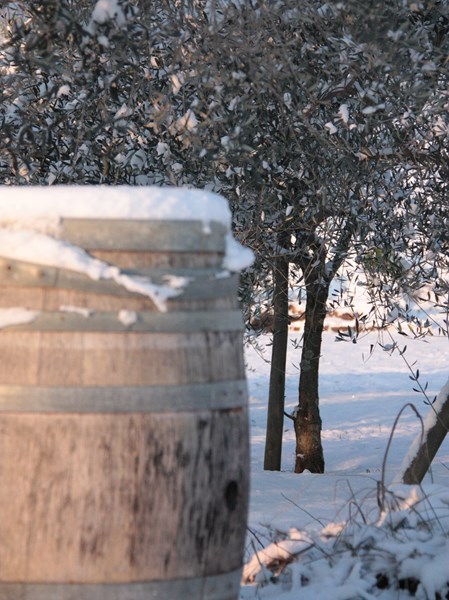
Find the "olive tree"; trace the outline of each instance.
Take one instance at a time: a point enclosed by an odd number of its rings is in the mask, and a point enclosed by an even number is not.
[[[202,34],[201,44],[190,46],[186,63],[180,65],[188,105],[197,120],[196,134],[203,159],[215,165],[215,186],[232,198],[237,228],[257,252],[259,273],[274,265],[274,297],[280,299],[281,308],[276,307],[275,335],[278,323],[286,324],[284,287],[289,263],[294,266],[306,291],[304,331],[301,352],[298,405],[293,415],[297,442],[295,471],[323,472],[324,460],[321,446],[318,381],[322,333],[331,283],[343,265],[355,265],[364,270],[375,307],[372,315],[382,327],[384,319],[411,320],[410,312],[398,302],[404,294],[412,295],[429,284],[438,295],[448,288],[442,276],[447,266],[447,137],[446,60],[448,52],[446,3],[427,6],[404,2],[372,2],[369,9],[357,2],[323,4],[316,2],[295,3],[285,0],[273,3],[251,2],[229,10]],[[278,433],[281,410],[277,404],[276,426]],[[285,334],[279,345],[285,347]],[[194,63],[193,73],[186,68]]]

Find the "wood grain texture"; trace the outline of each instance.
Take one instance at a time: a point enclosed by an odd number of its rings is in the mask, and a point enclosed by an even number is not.
[[[188,220],[160,220],[89,218],[62,218],[61,231],[58,237],[89,250],[100,249],[104,250],[135,251],[144,252],[149,251],[170,254],[179,252],[188,253],[218,252],[222,255],[225,251],[227,227],[220,223],[211,221],[206,228],[202,221]]]
[[[2,385],[92,386],[97,385],[172,385],[188,383],[202,383],[244,378],[243,353],[240,332],[221,332],[178,334],[71,332],[21,332],[3,330],[0,334],[0,381]]]
[[[177,252],[170,253],[158,252],[120,252],[112,250],[92,250],[89,254],[101,260],[118,266],[122,268],[182,269],[187,268],[219,268],[223,260],[223,254],[216,252],[205,252],[199,253]]]
[[[112,281],[104,280],[95,281],[80,273],[0,258],[0,308],[19,306],[41,310],[57,310],[62,305],[72,305],[89,308],[93,310],[120,310],[124,308],[131,310],[155,310],[155,306],[150,298],[136,293],[132,293]],[[128,273],[150,278],[155,284],[165,284],[164,277],[172,275],[188,278],[189,282],[178,296],[168,300],[167,305],[168,310],[213,310],[238,307],[237,298],[238,276],[232,276],[215,278],[218,272],[213,269],[156,269],[148,268],[148,260],[139,253],[133,253],[132,260],[128,261],[131,269]],[[122,253],[115,253],[120,257]]]
[[[143,415],[0,415],[0,540],[1,581],[61,582],[119,582],[164,579],[222,573],[239,568],[242,556],[247,490],[247,420],[244,408],[230,411],[207,411],[195,414],[190,413]]]

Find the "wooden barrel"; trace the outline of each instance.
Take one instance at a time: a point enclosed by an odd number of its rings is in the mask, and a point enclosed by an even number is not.
[[[115,265],[131,277],[148,277],[161,284],[168,275],[188,277],[189,283],[180,295],[167,301],[167,312],[159,312],[150,298],[131,292],[113,281],[91,279],[82,273],[15,260],[0,259],[0,308],[22,307],[29,310],[30,322],[11,324],[0,331],[0,600],[236,600],[238,592],[246,522],[248,483],[248,444],[246,394],[242,349],[242,322],[236,298],[237,279],[221,274],[226,232],[222,225],[213,223],[210,232],[199,222],[162,222],[85,219],[64,219],[59,237],[86,249],[91,255]]]

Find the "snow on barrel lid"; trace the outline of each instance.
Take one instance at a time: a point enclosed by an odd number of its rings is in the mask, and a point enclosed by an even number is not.
[[[91,257],[83,249],[53,237],[60,233],[62,218],[191,221],[203,222],[205,234],[211,233],[210,222],[220,223],[227,229],[225,254],[222,266],[226,271],[236,272],[250,265],[253,259],[252,251],[242,246],[233,238],[231,230],[231,213],[226,200],[219,195],[209,192],[184,188],[138,187],[127,186],[0,186],[0,256],[7,258],[64,268],[84,273],[95,279],[112,279],[129,289],[162,300],[158,303],[163,311],[163,299],[174,295],[165,287],[155,286],[150,280],[142,281],[124,274],[118,269]],[[179,293],[178,284],[171,283],[175,295]]]
[[[34,220],[51,222],[59,218],[97,218],[120,219],[177,220],[190,220],[201,221],[206,224],[212,221],[221,223],[230,229],[231,223],[231,213],[227,202],[223,197],[208,191],[184,188],[129,186],[86,186],[1,186],[0,199],[0,222],[5,223],[22,223]]]

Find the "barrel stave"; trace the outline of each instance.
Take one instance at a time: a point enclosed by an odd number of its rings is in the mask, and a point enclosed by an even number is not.
[[[242,524],[246,511],[247,482],[245,461],[248,448],[241,441],[247,438],[245,409],[236,409],[170,414],[77,415],[9,414],[0,417],[0,453],[10,459],[0,461],[2,519],[0,525],[0,559],[2,566],[2,581],[24,581],[43,582],[60,581],[88,583],[141,581],[210,575],[239,569],[241,558]]]

